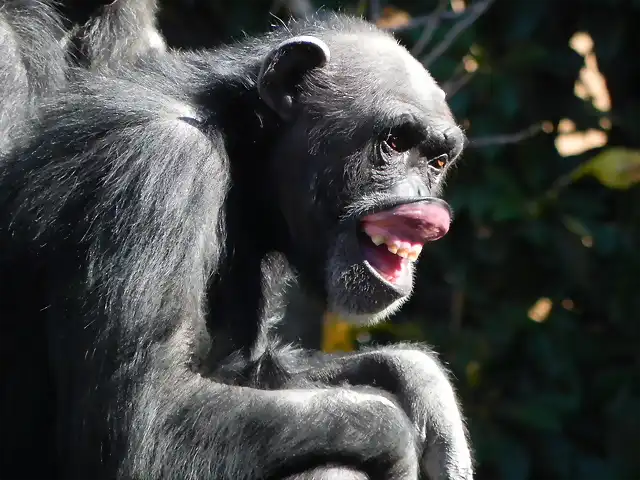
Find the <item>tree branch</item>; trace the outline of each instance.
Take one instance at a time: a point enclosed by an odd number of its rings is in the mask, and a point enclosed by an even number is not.
[[[370,13],[372,20],[372,21],[376,25],[382,14],[382,9],[380,0],[371,0],[370,9]]]
[[[269,11],[275,11],[280,5],[284,5],[288,9],[292,16],[299,18],[304,18],[309,16],[313,14],[314,10],[313,6],[310,0],[274,0],[274,1]]]
[[[403,25],[395,27],[389,28],[389,31],[396,33],[409,30],[420,27],[424,26],[431,21],[433,16],[438,16],[438,20],[441,22],[447,20],[456,19],[465,15],[465,12],[457,12],[448,11],[442,12],[439,16],[433,13],[426,15],[412,18],[409,22]]]
[[[414,45],[411,51],[412,55],[416,56],[416,57],[420,55],[433,37],[442,20],[442,15],[446,10],[451,0],[440,0],[432,15],[430,15],[428,19],[421,35]]]
[[[495,0],[483,0],[483,1],[467,8],[465,11],[466,15],[455,24],[453,26],[447,33],[441,42],[426,56],[422,60],[422,62],[427,68],[449,48],[461,34],[471,26],[490,6]]]
[[[541,123],[531,125],[531,126],[519,132],[512,134],[489,136],[474,138],[470,138],[468,142],[468,148],[481,148],[490,146],[511,144],[518,143],[534,136],[543,131]]]
[[[453,78],[442,84],[442,89],[446,92],[447,97],[451,98],[471,80],[475,75],[477,71],[471,72],[466,71],[455,79]]]

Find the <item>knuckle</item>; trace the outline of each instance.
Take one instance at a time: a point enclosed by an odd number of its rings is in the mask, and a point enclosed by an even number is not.
[[[381,394],[366,393],[350,390],[342,390],[336,399],[343,404],[348,404],[357,412],[363,427],[372,432],[376,429],[383,438],[387,438],[392,445],[407,445],[413,443],[413,428],[409,419],[402,409],[392,400]]]
[[[380,393],[340,388],[331,393],[332,404],[337,407],[339,417],[344,418],[351,434],[364,449],[369,451],[371,455],[386,473],[384,478],[403,479],[415,479],[419,468],[418,445],[415,429],[405,412],[391,399]]]
[[[441,412],[441,416],[450,417],[459,417],[458,399],[453,385],[445,368],[438,360],[435,354],[417,348],[411,349],[393,350],[389,352],[385,352],[405,380],[406,394],[423,398],[428,398],[427,404]]]
[[[420,372],[423,377],[430,377],[443,380],[449,382],[447,371],[434,353],[417,348],[392,350],[384,353],[391,359],[391,361],[403,371],[412,372]]]

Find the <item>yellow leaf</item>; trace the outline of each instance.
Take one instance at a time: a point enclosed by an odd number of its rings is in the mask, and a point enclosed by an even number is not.
[[[572,176],[574,180],[586,175],[590,175],[598,179],[598,181],[609,188],[618,189],[626,189],[640,182],[640,151],[632,150],[620,147],[614,147],[601,152],[576,170]]]
[[[547,298],[541,298],[528,310],[528,317],[533,321],[540,323],[546,321],[552,309],[553,305],[552,301]]]
[[[411,19],[410,13],[393,6],[384,7],[380,17],[376,23],[379,28],[386,29],[391,29],[401,27],[407,25]]]
[[[467,364],[466,369],[467,378],[469,386],[475,386],[479,385],[480,381],[481,368],[479,362],[473,360]]]
[[[327,313],[324,315],[323,330],[323,337],[322,350],[326,353],[332,353],[337,351],[348,352],[354,351],[355,349],[351,325],[335,314]]]

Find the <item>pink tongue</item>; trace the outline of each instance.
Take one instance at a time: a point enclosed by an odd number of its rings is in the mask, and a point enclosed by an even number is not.
[[[390,252],[384,244],[376,247],[372,244],[364,246],[363,251],[365,258],[378,272],[382,276],[388,281],[395,283],[401,276],[408,262],[409,261]]]
[[[433,241],[439,239],[447,233],[450,225],[451,219],[449,211],[440,204],[416,202],[418,203],[400,205],[393,209],[369,215],[362,219],[363,226],[368,233],[382,236],[388,239],[395,239],[412,244],[423,244],[427,241]]]
[[[410,249],[416,246],[422,246],[425,242],[439,239],[448,232],[451,219],[449,211],[440,204],[432,203],[419,202],[411,204],[405,204],[390,210],[369,215],[362,219],[362,227],[370,237],[383,237],[384,241],[403,249]],[[390,252],[385,244],[376,247],[372,243],[363,244],[363,252],[367,260],[387,281],[395,283],[401,278],[409,262],[405,259]]]

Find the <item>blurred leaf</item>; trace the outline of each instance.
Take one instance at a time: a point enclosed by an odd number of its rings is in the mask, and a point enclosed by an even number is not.
[[[592,232],[587,228],[583,222],[576,218],[568,215],[563,217],[563,221],[567,229],[568,230],[573,233],[579,237],[591,236]]]
[[[472,361],[467,364],[466,372],[467,376],[467,382],[470,386],[474,387],[479,385],[481,380],[481,368],[480,364],[476,361]]]
[[[574,180],[578,179],[586,175],[590,175],[596,178],[604,185],[610,188],[617,189],[627,189],[633,185],[640,182],[640,151],[617,147],[606,149],[581,166],[573,172],[572,176]]]
[[[339,351],[346,352],[350,352],[355,350],[355,345],[352,328],[350,324],[334,314],[326,313],[323,325],[323,331],[322,350],[327,353],[331,353]]]
[[[410,22],[411,18],[409,13],[393,6],[387,6],[383,8],[382,14],[376,23],[378,27],[391,29],[405,26]]]

